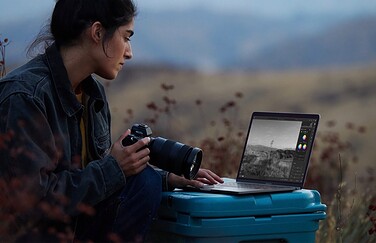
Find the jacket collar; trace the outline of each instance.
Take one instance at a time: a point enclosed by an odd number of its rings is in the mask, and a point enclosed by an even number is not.
[[[68,116],[72,116],[82,109],[82,105],[78,101],[74,92],[65,67],[61,56],[56,44],[52,44],[51,46],[47,48],[45,55],[48,66],[51,72],[52,80],[52,84],[57,92],[58,98],[63,109]],[[100,83],[96,81],[91,75],[85,79],[82,84],[83,90],[84,92],[95,100],[95,105],[97,109],[103,108],[104,102],[104,92]]]

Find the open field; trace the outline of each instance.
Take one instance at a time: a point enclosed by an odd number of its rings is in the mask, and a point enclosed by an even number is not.
[[[117,138],[122,131],[136,122],[142,122],[158,113],[159,117],[157,124],[150,124],[156,135],[187,142],[208,137],[228,136],[227,128],[221,125],[222,119],[227,118],[237,130],[232,133],[242,132],[246,130],[249,117],[252,111],[262,110],[271,111],[316,112],[321,114],[321,122],[318,134],[333,130],[339,133],[342,139],[351,142],[352,146],[351,152],[358,156],[358,162],[354,166],[361,174],[361,168],[374,165],[376,154],[374,139],[376,135],[376,70],[374,66],[332,70],[312,70],[288,72],[252,73],[236,72],[204,74],[191,71],[161,70],[127,70],[107,87],[110,105],[113,113],[113,138]],[[170,100],[176,101],[176,104],[168,104],[170,112],[157,112],[146,105],[152,103],[159,108],[166,107],[165,95]],[[162,83],[166,86],[173,84],[173,88],[161,88]],[[129,109],[133,111],[129,117]]]

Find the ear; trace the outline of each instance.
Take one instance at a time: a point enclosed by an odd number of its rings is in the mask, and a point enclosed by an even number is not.
[[[90,36],[92,40],[96,43],[101,43],[104,35],[104,29],[101,23],[97,21],[93,23],[90,28]]]

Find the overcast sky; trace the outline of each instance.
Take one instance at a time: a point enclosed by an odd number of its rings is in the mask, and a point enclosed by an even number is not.
[[[250,13],[249,12],[268,15],[287,15],[299,13],[329,13],[333,11],[341,12],[345,14],[350,13],[365,12],[369,11],[375,13],[376,11],[376,0],[316,0],[312,1],[300,0],[142,0],[137,1],[139,7],[142,9],[162,10],[167,9],[184,9],[192,7],[197,8],[203,8],[225,12],[229,11]]]
[[[274,16],[281,16],[294,14],[319,13],[330,13],[334,11],[338,13],[349,14],[353,14],[369,12],[376,13],[376,0],[316,0],[312,1],[300,0],[134,0],[138,6],[140,12],[145,11],[178,10],[193,8],[200,9],[200,8],[223,12],[241,12],[259,14]],[[41,17],[48,17],[55,3],[55,0],[1,0],[0,17],[0,26],[6,22],[13,21],[20,18],[34,17],[36,16]]]
[[[269,146],[273,140],[272,148],[285,149],[294,149],[296,146],[301,126],[302,121],[291,121],[269,120],[254,119],[256,120],[253,120],[251,129],[247,144],[250,145],[258,145]]]

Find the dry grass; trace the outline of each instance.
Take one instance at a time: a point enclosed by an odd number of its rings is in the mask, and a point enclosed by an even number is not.
[[[167,96],[176,101],[176,105],[170,105],[170,114],[159,114],[160,122],[152,128],[164,136],[170,136],[185,141],[201,139],[208,137],[224,136],[227,132],[225,127],[213,127],[212,123],[227,118],[235,124],[238,129],[235,133],[246,130],[251,112],[258,110],[293,111],[316,112],[321,114],[322,118],[319,130],[324,132],[330,130],[325,124],[332,121],[336,121],[336,128],[343,138],[353,141],[362,165],[372,165],[376,156],[376,150],[372,148],[376,129],[376,112],[372,108],[376,103],[376,72],[374,67],[368,68],[355,68],[343,70],[313,70],[293,72],[259,73],[224,73],[206,74],[184,71],[168,71],[134,75],[131,71],[124,73],[108,87],[109,102],[113,113],[113,137],[117,138],[122,131],[133,123],[142,121],[155,115],[154,111],[147,108],[147,104],[153,102],[160,107],[165,107],[163,97]],[[365,126],[368,130],[361,138],[353,137],[351,130],[347,129],[349,121],[356,127]],[[224,113],[219,110],[230,101],[236,102],[236,106]],[[166,91],[161,88],[161,84],[174,85],[174,89]],[[238,92],[243,94],[242,98],[235,97]],[[128,109],[132,110],[132,116],[128,114]],[[202,105],[195,104],[198,99]],[[131,78],[127,79],[127,74],[131,74]]]

